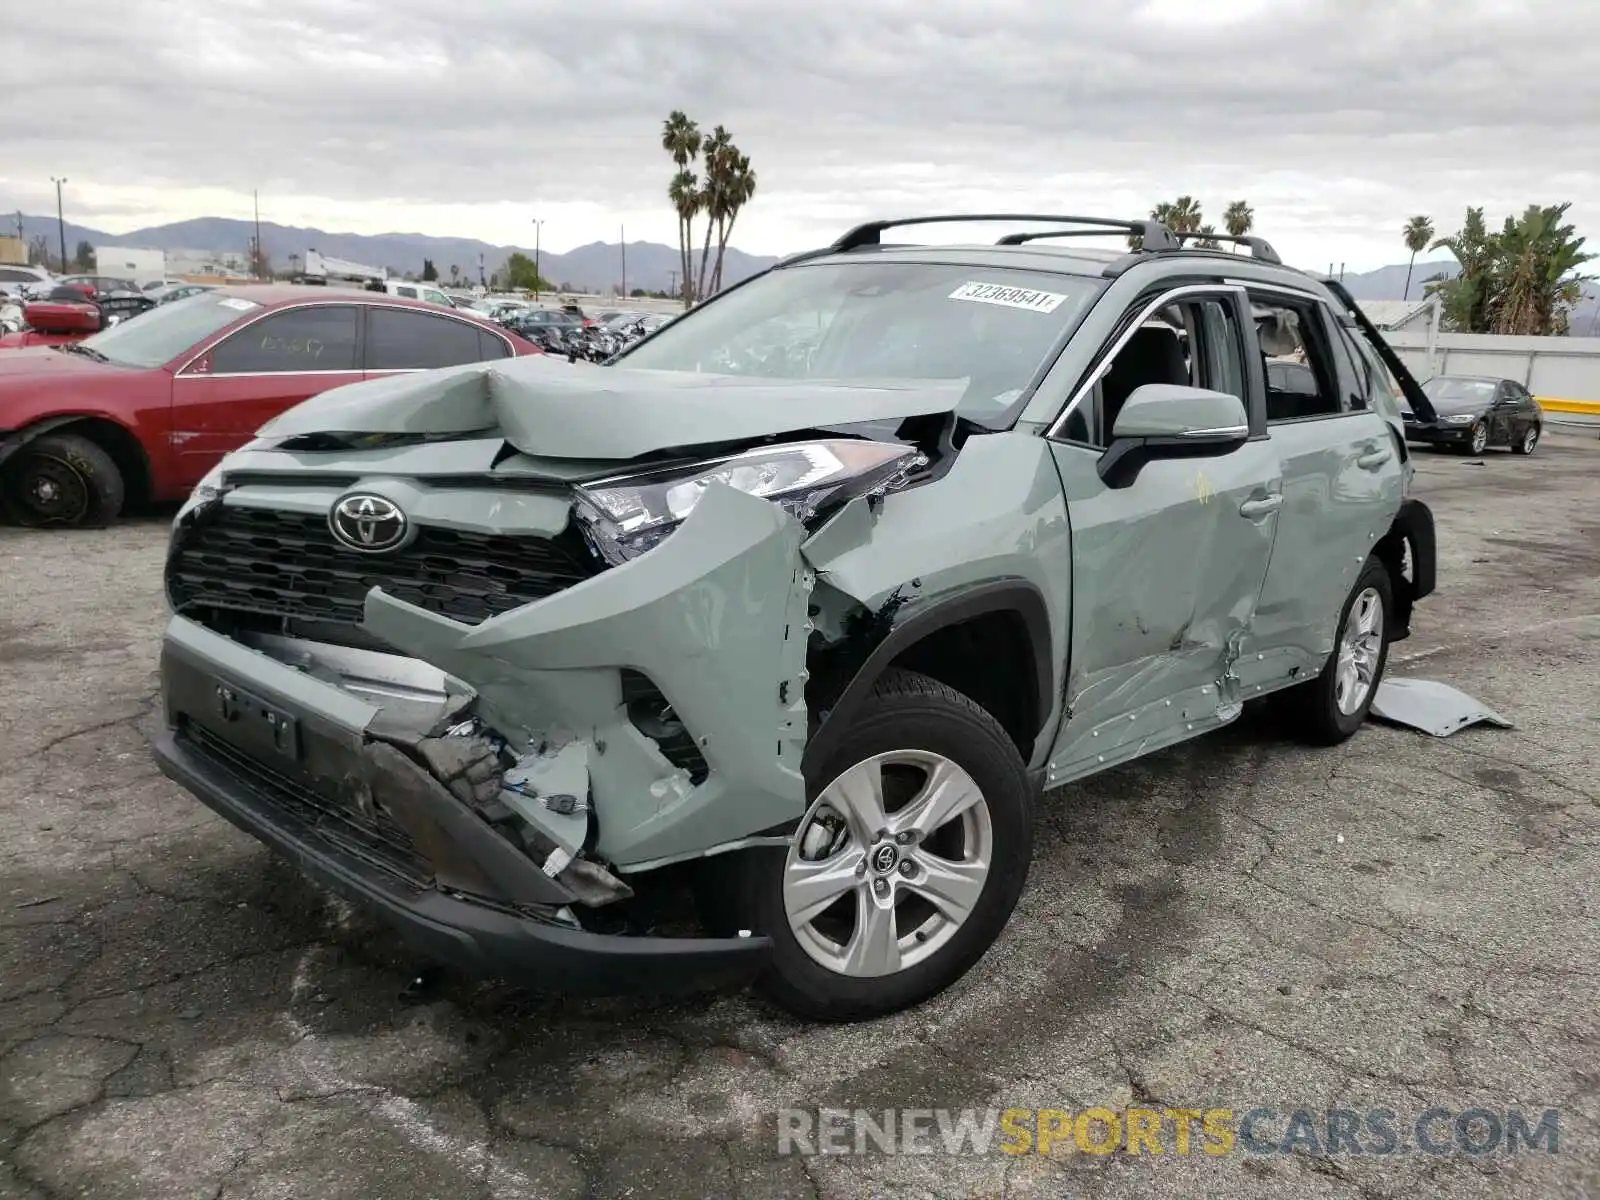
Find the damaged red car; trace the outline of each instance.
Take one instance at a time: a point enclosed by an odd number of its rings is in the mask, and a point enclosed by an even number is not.
[[[0,514],[21,525],[104,526],[117,518],[127,504],[180,500],[225,454],[245,444],[263,423],[321,391],[363,379],[540,353],[535,346],[507,330],[452,309],[373,293],[280,285],[249,285],[215,290],[174,302],[87,336],[0,352]]]

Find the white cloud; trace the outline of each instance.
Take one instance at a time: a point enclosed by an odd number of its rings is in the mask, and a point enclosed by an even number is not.
[[[1138,215],[1177,193],[1196,194],[1214,219],[1230,199],[1250,199],[1260,232],[1304,265],[1366,267],[1404,259],[1398,229],[1417,211],[1453,230],[1467,204],[1485,204],[1496,219],[1527,203],[1572,199],[1580,230],[1600,222],[1600,168],[1590,133],[1600,112],[1600,9],[1549,0],[1299,0],[1240,0],[1198,7],[1154,0],[1136,10],[999,0],[981,6],[954,0],[616,0],[602,7],[497,0],[75,0],[70,21],[38,4],[7,14],[14,113],[0,170],[0,205],[53,212],[52,174],[67,174],[69,216],[116,232],[196,215],[249,216],[251,188],[261,189],[264,220],[357,232],[412,231],[529,244],[535,215],[551,250],[618,236],[675,242],[659,124],[672,107],[730,128],[755,165],[761,186],[734,239],[751,252],[781,252],[819,243],[857,219],[922,211],[1018,209]]]

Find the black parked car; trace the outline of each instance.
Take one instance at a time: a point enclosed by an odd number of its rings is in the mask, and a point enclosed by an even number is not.
[[[1436,420],[1423,420],[1402,404],[1407,441],[1449,446],[1465,454],[1480,455],[1491,445],[1508,446],[1515,454],[1532,454],[1542,433],[1542,411],[1527,389],[1515,381],[1485,376],[1435,376],[1420,385],[1436,410]]]

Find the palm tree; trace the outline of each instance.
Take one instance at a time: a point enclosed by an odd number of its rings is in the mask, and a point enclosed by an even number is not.
[[[1208,223],[1200,227],[1197,232],[1201,235],[1196,243],[1198,248],[1212,250],[1222,249],[1222,243],[1215,237],[1216,231],[1214,226]]]
[[[1236,237],[1244,237],[1254,228],[1254,213],[1247,201],[1241,199],[1230,203],[1225,211],[1224,224],[1229,235]]]
[[[1182,195],[1172,202],[1159,205],[1152,213],[1152,217],[1159,220],[1175,233],[1193,233],[1199,230],[1203,222],[1203,215],[1200,205],[1192,196]]]
[[[680,261],[686,296],[688,292],[693,218],[698,209],[697,204],[691,205],[682,183],[686,175],[690,181],[689,190],[694,191],[694,175],[690,168],[700,151],[702,140],[698,125],[681,110],[673,110],[663,123],[661,145],[674,161],[677,170],[669,189],[669,195],[678,214]]]
[[[729,238],[737,217],[742,208],[752,200],[757,190],[757,176],[752,168],[749,157],[730,147],[730,163],[725,182],[724,204],[725,220],[720,231],[716,262],[713,279],[713,289],[720,290],[722,286],[724,257]]]
[[[669,197],[677,213],[679,228],[680,250],[680,261],[683,269],[681,296],[687,304],[692,295],[692,280],[689,274],[690,249],[689,240],[692,236],[692,222],[700,207],[702,195],[696,174],[692,171],[685,169],[677,172],[669,186]]]
[[[1402,232],[1404,243],[1410,252],[1410,257],[1403,299],[1409,300],[1409,288],[1416,255],[1428,246],[1435,232],[1431,219],[1425,215],[1418,215],[1412,217],[1405,225]]]
[[[1569,204],[1554,206],[1530,205],[1519,219],[1508,218],[1496,242],[1497,253],[1495,290],[1489,306],[1495,334],[1546,335],[1564,321],[1574,285],[1581,285],[1583,277],[1575,274],[1577,268],[1595,257],[1582,251],[1585,239],[1574,237],[1574,226],[1562,223]]]
[[[696,298],[706,295],[708,279],[708,268],[714,232],[725,220],[727,182],[730,165],[728,153],[734,148],[729,131],[719,123],[702,146],[704,169],[704,182],[700,196],[700,210],[705,213],[707,222],[696,285]]]
[[[1440,296],[1447,325],[1454,332],[1489,333],[1489,310],[1494,288],[1494,267],[1498,254],[1497,237],[1488,232],[1483,209],[1468,207],[1462,227],[1456,234],[1435,240],[1429,250],[1448,249],[1461,267],[1456,277],[1429,283],[1427,294]]]

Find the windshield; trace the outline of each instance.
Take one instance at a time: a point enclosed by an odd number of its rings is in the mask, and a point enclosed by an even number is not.
[[[249,312],[259,310],[261,306],[253,301],[205,292],[158,306],[132,320],[122,322],[84,340],[83,345],[98,353],[114,365],[142,368],[151,368],[164,365],[212,334],[217,332]]]
[[[965,380],[968,386],[957,410],[979,422],[1001,416],[1019,397],[1056,342],[1074,324],[1105,285],[1099,280],[1060,274],[949,264],[866,262],[807,264],[774,270],[681,317],[616,361],[630,367],[766,377],[865,382],[888,379]]]
[[[1477,402],[1491,399],[1498,385],[1491,381],[1446,377],[1431,378],[1420,386],[1430,400],[1449,402]]]

